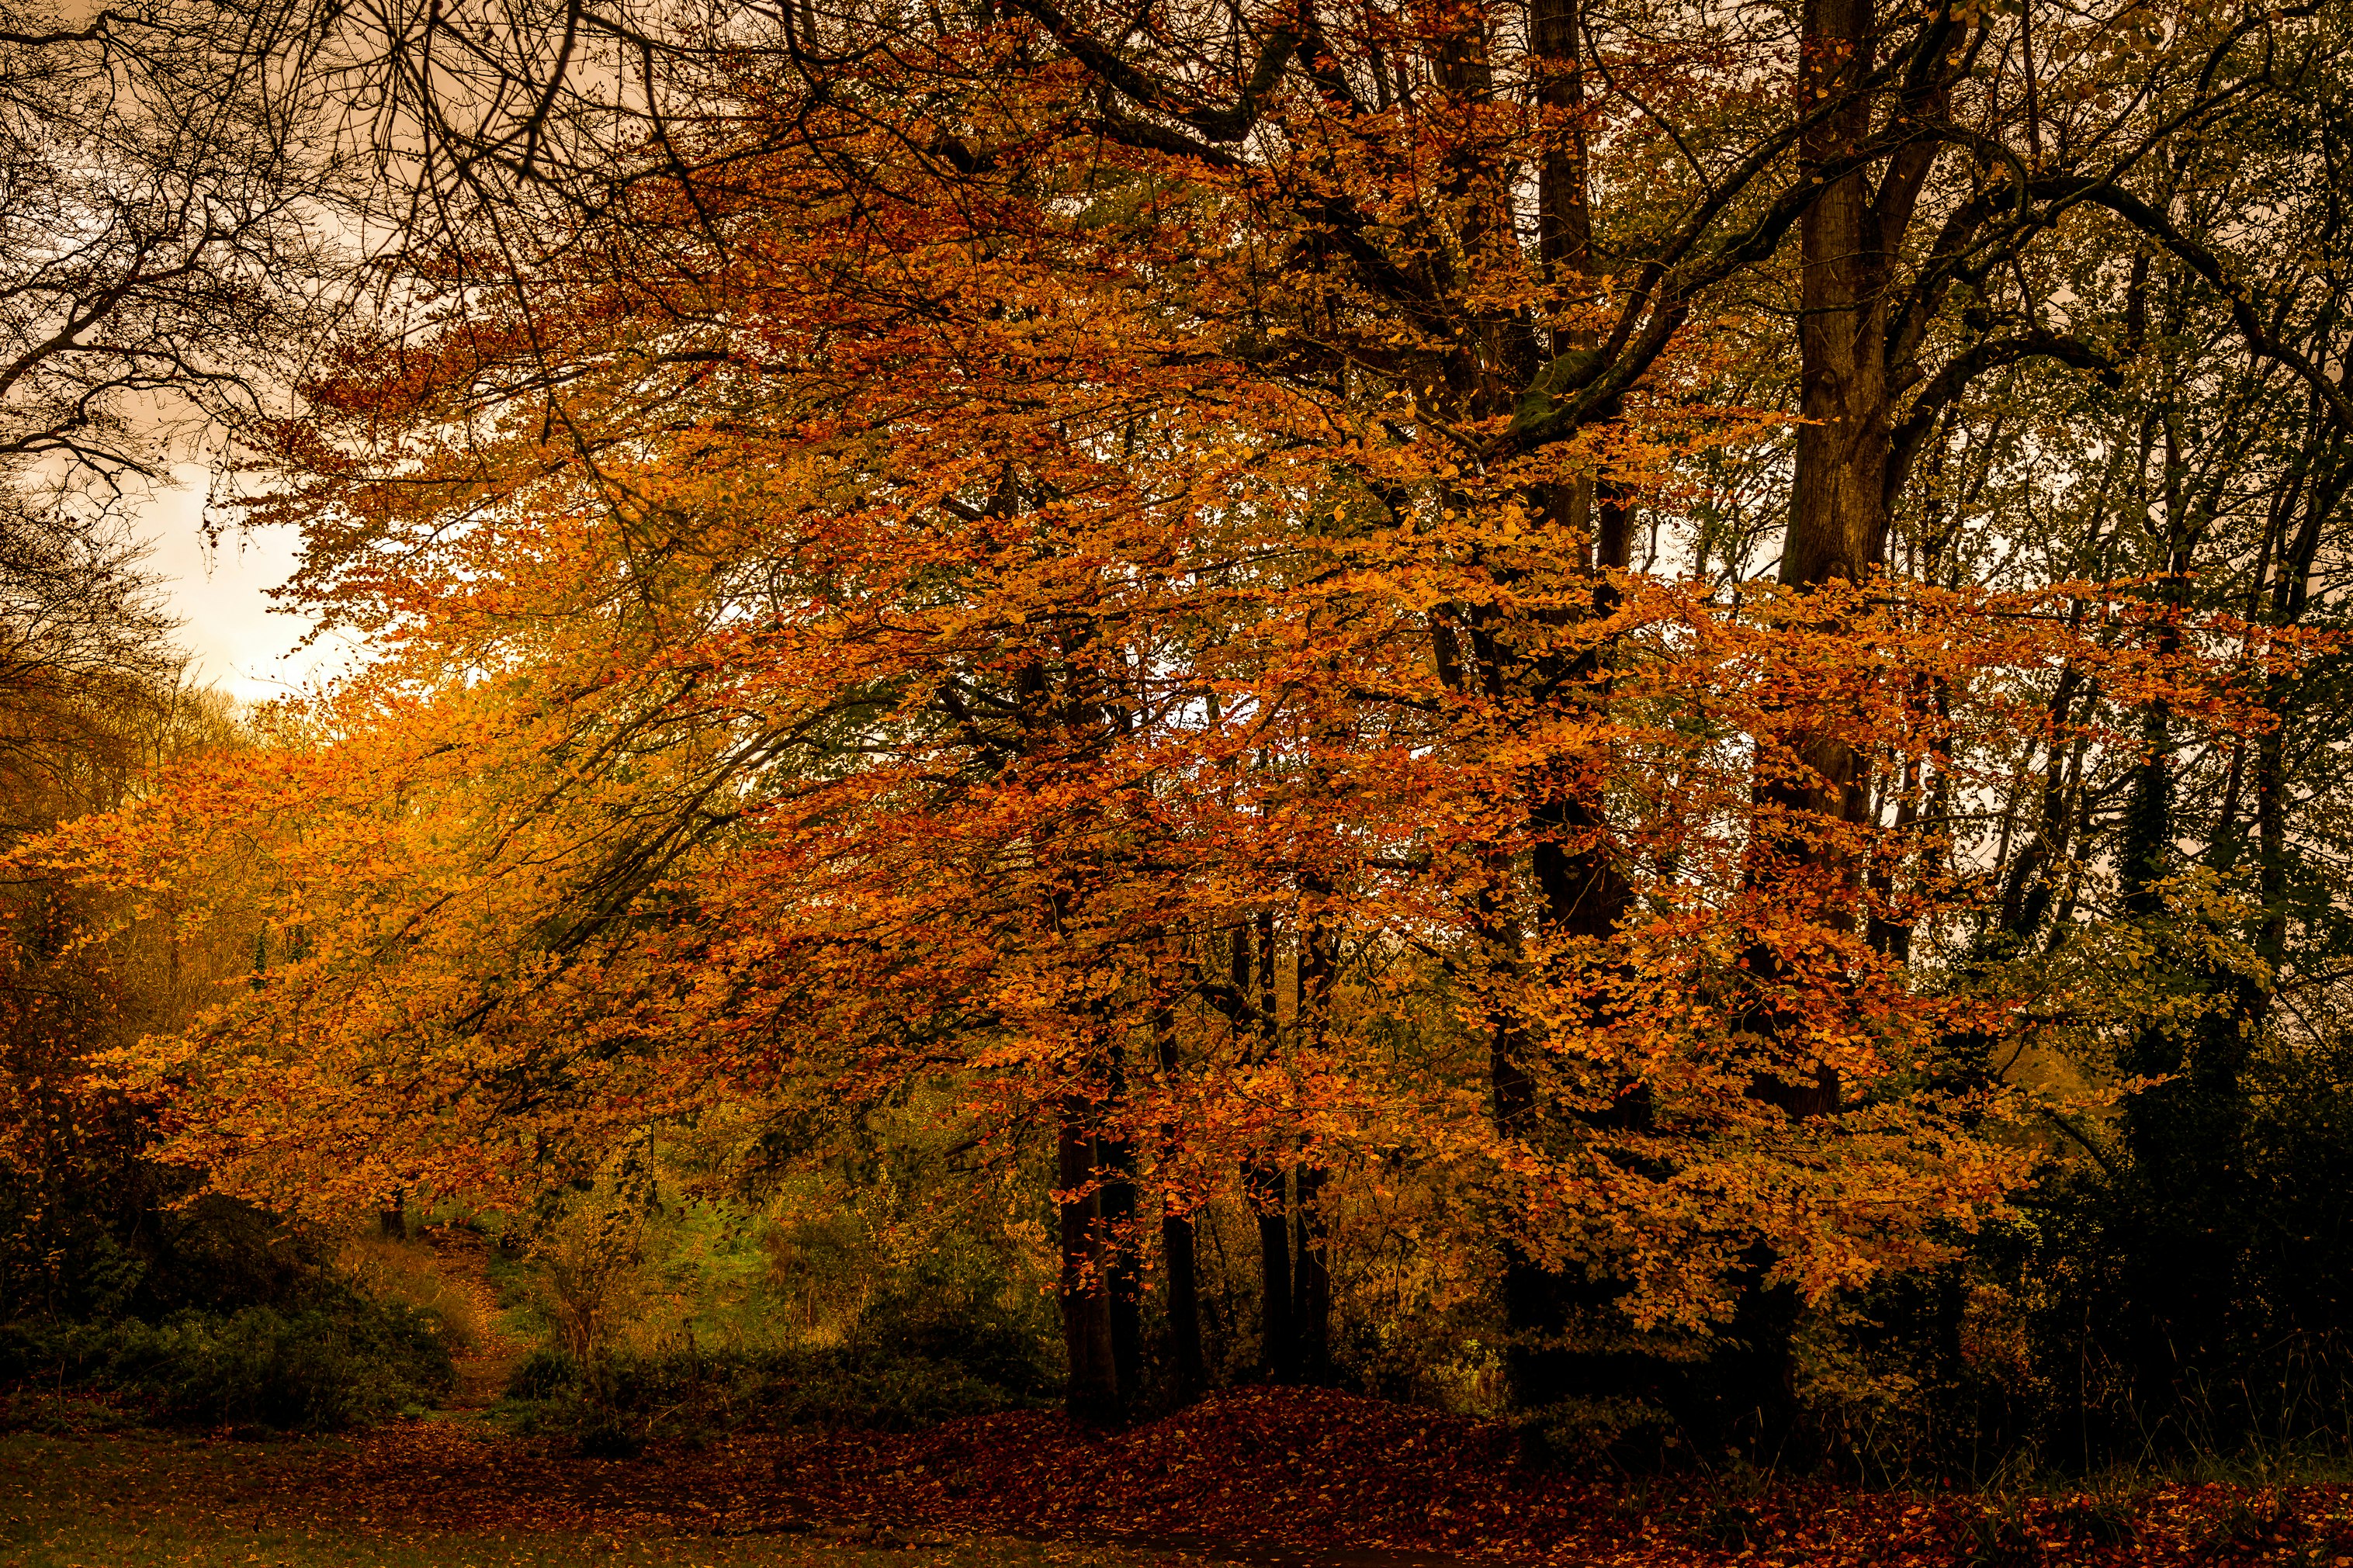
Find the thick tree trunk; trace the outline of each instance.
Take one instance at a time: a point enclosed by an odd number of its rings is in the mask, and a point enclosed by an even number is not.
[[[1125,1140],[1098,1139],[1098,1147],[1107,1173],[1100,1202],[1106,1241],[1105,1272],[1110,1339],[1116,1387],[1124,1405],[1140,1384],[1143,1356],[1141,1300],[1142,1272],[1138,1241],[1133,1149]]]
[[[1294,1371],[1288,1201],[1284,1169],[1273,1158],[1261,1155],[1244,1160],[1240,1173],[1245,1195],[1257,1226],[1261,1271],[1261,1375],[1271,1381],[1290,1382]],[[1257,1039],[1251,1054],[1261,1062],[1271,1058],[1279,1043],[1272,911],[1261,910],[1251,920],[1232,927],[1229,980],[1236,1000],[1238,1028],[1247,1019],[1254,1026]]]
[[[1161,1237],[1166,1275],[1166,1316],[1170,1367],[1176,1394],[1180,1403],[1190,1403],[1200,1395],[1206,1386],[1206,1363],[1203,1350],[1195,1227],[1189,1215],[1176,1205],[1176,1194],[1164,1193]],[[1173,1019],[1165,1008],[1153,1018],[1154,1044],[1162,1078],[1173,1082],[1177,1069]],[[1175,1145],[1176,1128],[1164,1129],[1165,1142]]]
[[[1260,1363],[1261,1374],[1270,1381],[1283,1383],[1295,1381],[1297,1370],[1285,1175],[1281,1167],[1269,1163],[1251,1163],[1243,1172],[1244,1187],[1257,1224],[1261,1275],[1261,1333]]]
[[[1293,1316],[1295,1379],[1315,1384],[1328,1381],[1331,1372],[1330,1332],[1331,1283],[1328,1261],[1328,1226],[1322,1194],[1329,1174],[1321,1165],[1303,1163],[1296,1168],[1296,1247],[1293,1266]]]
[[[1514,1404],[1535,1409],[1596,1388],[1595,1372],[1566,1342],[1570,1308],[1604,1306],[1618,1291],[1609,1279],[1570,1280],[1535,1261],[1515,1242],[1504,1243],[1503,1299],[1509,1338],[1505,1359]],[[1604,943],[1613,935],[1631,905],[1632,890],[1604,844],[1566,844],[1562,840],[1590,837],[1608,825],[1599,801],[1557,794],[1536,803],[1532,817],[1538,837],[1530,859],[1546,933]],[[1631,510],[1606,486],[1582,479],[1556,489],[1547,507],[1555,525],[1590,530],[1588,563],[1595,569],[1594,614],[1605,616],[1616,608],[1617,593],[1605,574],[1628,565]],[[1528,1044],[1517,1028],[1498,1026],[1491,1047],[1491,1092],[1495,1130],[1505,1137],[1532,1137],[1539,1131],[1534,1082],[1522,1063]],[[1567,670],[1541,672],[1574,700],[1603,703],[1607,677],[1598,649],[1582,654]],[[1616,1124],[1620,1112],[1639,1114],[1648,1100],[1641,1084],[1625,1079],[1609,1109],[1587,1120]]]
[[[1885,224],[1890,216],[1909,217],[1879,211],[1865,169],[1825,180],[1825,172],[1862,144],[1870,134],[1873,100],[1856,89],[1870,68],[1875,39],[1871,0],[1806,0],[1799,80],[1800,103],[1837,102],[1839,106],[1804,135],[1799,171],[1824,184],[1800,221],[1800,402],[1792,512],[1781,565],[1781,581],[1796,587],[1864,577],[1884,556],[1888,528],[1886,481],[1891,446]],[[1897,198],[1909,169],[1891,170],[1885,199]]]
[[[1060,1205],[1060,1302],[1069,1371],[1066,1403],[1072,1417],[1092,1423],[1115,1423],[1124,1418],[1127,1390],[1120,1381],[1113,1303],[1113,1268],[1104,1225],[1099,1176],[1103,1164],[1095,1132],[1093,1107],[1083,1096],[1073,1096],[1062,1101],[1058,1139],[1058,1187],[1063,1195]]]
[[[1538,219],[1540,257],[1553,269],[1556,285],[1589,280],[1591,228],[1586,137],[1578,117],[1585,104],[1577,0],[1534,0],[1530,13],[1531,42],[1541,77],[1538,100],[1546,109],[1567,120],[1555,133],[1539,171]]]
[[[1310,1384],[1327,1382],[1331,1372],[1330,1338],[1331,1285],[1328,1252],[1328,1225],[1324,1195],[1329,1174],[1311,1148],[1294,1170],[1295,1212],[1292,1321],[1294,1343],[1294,1374]],[[1339,932],[1327,921],[1333,888],[1320,873],[1303,870],[1299,879],[1302,897],[1297,964],[1294,973],[1294,1030],[1303,1050],[1325,1046],[1340,962]]]
[[[1799,169],[1821,189],[1800,220],[1799,341],[1800,406],[1790,513],[1779,572],[1784,584],[1803,589],[1865,579],[1884,556],[1888,527],[1887,479],[1893,426],[1887,374],[1888,320],[1882,225],[1866,170],[1829,174],[1870,136],[1873,101],[1858,86],[1869,71],[1875,40],[1871,0],[1804,0],[1798,101],[1835,106],[1803,135]],[[1796,780],[1759,779],[1755,798],[1769,811],[1786,814],[1786,829],[1762,826],[1750,877],[1760,890],[1808,885],[1826,871],[1860,894],[1862,869],[1825,843],[1809,822],[1863,820],[1868,811],[1867,759],[1833,736],[1800,732],[1780,736],[1802,771]],[[1746,1279],[1715,1364],[1721,1383],[1716,1419],[1759,1444],[1776,1440],[1790,1415],[1792,1307],[1787,1289],[1763,1285],[1772,1255],[1760,1242],[1746,1263]],[[1839,1109],[1840,1087],[1833,1068],[1818,1062],[1808,1076],[1760,1072],[1749,1092],[1797,1120],[1831,1114]],[[1747,1022],[1754,1034],[1776,1042],[1794,1036],[1798,1021],[1761,1000]],[[1762,986],[1786,973],[1782,955],[1761,943],[1745,960]],[[1831,924],[1852,924],[1855,900],[1847,898],[1819,912]]]
[[[1198,1398],[1206,1387],[1206,1365],[1203,1349],[1195,1227],[1189,1216],[1172,1211],[1164,1212],[1161,1233],[1166,1279],[1166,1314],[1170,1352],[1170,1370],[1177,1400],[1188,1404]]]
[[[1852,154],[1871,132],[1872,99],[1857,88],[1868,71],[1875,39],[1871,0],[1805,0],[1799,100],[1839,105],[1805,133],[1799,163],[1823,188],[1800,222],[1800,410],[1790,516],[1780,568],[1783,584],[1799,588],[1864,580],[1883,561],[1888,531],[1886,485],[1891,440],[1884,225],[1864,169],[1831,178],[1823,173]],[[1862,822],[1869,813],[1867,759],[1834,736],[1800,733],[1783,736],[1805,776],[1759,782],[1758,803],[1788,816],[1789,830],[1759,844],[1756,877],[1766,884],[1825,870],[1859,893],[1861,871],[1805,826],[1810,821]],[[1760,1076],[1754,1092],[1795,1117],[1834,1112],[1840,1090],[1832,1069],[1818,1066],[1810,1081]],[[1891,170],[1882,199],[1897,205],[1896,224],[1909,217],[1909,198],[1897,185],[1925,169]],[[1748,957],[1751,971],[1768,982],[1781,971],[1778,956],[1761,950]],[[1751,1026],[1769,1038],[1787,1034],[1791,1021],[1767,1013]],[[1852,924],[1853,900],[1821,911],[1833,924]]]
[[[1549,280],[1569,304],[1592,298],[1599,287],[1593,258],[1579,0],[1535,0],[1530,12],[1531,42],[1539,72],[1538,100],[1556,120],[1538,176],[1538,247]],[[1546,933],[1604,942],[1614,933],[1630,902],[1630,888],[1603,845],[1563,842],[1589,837],[1607,824],[1599,800],[1551,793],[1538,797],[1530,814],[1536,838],[1530,867]],[[1524,1408],[1549,1405],[1577,1392],[1576,1373],[1563,1342],[1568,1298],[1592,1296],[1532,1259],[1515,1242],[1503,1244],[1503,1300],[1509,1337],[1505,1356],[1514,1401]],[[1553,534],[1577,539],[1581,561],[1594,574],[1592,613],[1605,616],[1616,608],[1618,592],[1607,574],[1630,564],[1632,510],[1614,488],[1588,475],[1542,488],[1534,498]],[[1506,1139],[1536,1137],[1540,1112],[1524,1056],[1530,1044],[1517,1026],[1499,1022],[1491,1043],[1491,1093],[1495,1131]],[[1605,702],[1607,674],[1599,650],[1588,650],[1565,665],[1556,659],[1514,674],[1555,691],[1570,702]],[[1556,354],[1593,346],[1593,333],[1574,328],[1556,335],[1551,350]],[[1633,1085],[1620,1085],[1620,1100],[1639,1098]]]
[[[1827,181],[1800,222],[1800,404],[1791,511],[1781,565],[1781,581],[1795,588],[1864,579],[1883,561],[1889,530],[1886,489],[1892,427],[1887,371],[1888,317],[1881,223],[1864,170]],[[1807,135],[1800,149],[1800,172],[1823,170],[1852,153],[1869,134],[1873,101],[1855,87],[1869,67],[1873,37],[1871,0],[1806,0],[1799,101],[1843,100]],[[1859,822],[1866,808],[1866,761],[1851,747],[1829,737],[1792,737],[1799,759],[1820,780],[1765,789],[1771,803],[1801,814]],[[1829,857],[1815,844],[1798,849],[1799,859],[1819,863]]]

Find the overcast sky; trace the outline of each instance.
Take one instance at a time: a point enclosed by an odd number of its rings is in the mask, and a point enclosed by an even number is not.
[[[323,645],[297,649],[309,626],[303,618],[275,611],[266,595],[290,576],[295,563],[295,540],[290,531],[247,533],[225,532],[216,550],[207,547],[202,527],[207,473],[198,467],[177,469],[182,485],[158,494],[143,510],[142,531],[152,545],[146,566],[166,584],[173,611],[181,622],[176,640],[195,662],[195,677],[247,700],[262,700],[291,694],[340,668],[336,648]]]

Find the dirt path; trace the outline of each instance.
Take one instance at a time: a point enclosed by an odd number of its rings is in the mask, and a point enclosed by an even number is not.
[[[515,1367],[531,1348],[529,1342],[501,1329],[502,1309],[497,1290],[488,1277],[488,1245],[478,1234],[452,1228],[436,1228],[424,1237],[447,1283],[473,1303],[478,1328],[472,1345],[455,1358],[457,1382],[444,1407],[448,1412],[477,1413],[496,1405],[509,1385]]]

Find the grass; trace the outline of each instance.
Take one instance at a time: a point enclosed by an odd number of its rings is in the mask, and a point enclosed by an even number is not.
[[[892,1547],[825,1532],[728,1538],[660,1532],[638,1534],[509,1531],[498,1533],[428,1530],[398,1519],[400,1498],[353,1501],[348,1518],[322,1523],[317,1497],[283,1495],[274,1486],[289,1455],[334,1451],[334,1438],[262,1446],[151,1435],[60,1437],[18,1434],[0,1436],[0,1568],[1190,1568],[1200,1561],[1177,1552],[983,1537],[927,1538]]]
[[[965,1549],[917,1555],[841,1550],[829,1543],[786,1545],[768,1542],[644,1540],[614,1543],[591,1540],[447,1535],[422,1536],[338,1534],[311,1530],[298,1533],[271,1530],[245,1532],[182,1525],[114,1525],[71,1522],[0,1542],[0,1563],[23,1568],[256,1568],[257,1563],[289,1568],[765,1568],[822,1563],[839,1568],[872,1562],[965,1563],[979,1568],[1044,1559],[1042,1549],[1020,1547],[1026,1558]]]
[[[11,1521],[0,1528],[0,1563],[14,1568],[1046,1568],[1064,1564],[1122,1565],[1176,1560],[1174,1555],[980,1538],[939,1546],[892,1551],[827,1540],[598,1539],[277,1530],[242,1531],[225,1521],[211,1526],[164,1521],[52,1519],[45,1523]]]

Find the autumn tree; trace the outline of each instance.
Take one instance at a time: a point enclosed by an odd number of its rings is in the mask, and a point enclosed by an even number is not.
[[[2093,552],[1978,583],[1954,490],[1990,390],[2053,370],[2124,385],[2140,351],[2101,286],[2117,237],[2225,295],[2240,286],[2156,194],[2179,152],[2303,83],[2337,45],[2302,15],[1751,12],[1457,5],[1102,14],[1018,1],[968,16],[800,10],[715,43],[616,9],[555,7],[565,49],[490,25],[463,88],[403,112],[416,205],[379,310],[309,384],[304,419],[248,429],[278,488],[262,513],[305,529],[305,602],[377,639],[383,658],[283,751],[192,770],[177,791],[58,840],[54,865],[100,883],[200,891],[233,858],[280,956],[192,1028],[124,1061],[185,1116],[180,1152],[230,1186],[299,1204],[450,1190],[512,1199],[657,1118],[744,1117],[945,1080],[994,1158],[1050,1134],[1073,1406],[1116,1417],[1140,1384],[1138,1312],[1154,1207],[1180,1303],[1189,1205],[1236,1185],[1255,1211],[1269,1373],[1314,1375],[1326,1222],[1350,1187],[1400,1162],[1463,1194],[1455,1237],[1493,1254],[1529,1402],[1596,1377],[1565,1349],[1672,1328],[1749,1358],[1724,1426],[1787,1393],[1786,1310],[1942,1260],[2021,1183],[2036,1153],[2004,1126],[2029,1110],[1996,1065],[2062,987],[2037,955],[1969,941],[1997,923],[2123,926],[2138,914],[2024,891],[2084,867],[2083,841],[2013,835],[2028,755],[2064,811],[2182,735],[2260,752],[2259,703],[2295,666],[2247,616],[2100,586],[2141,566]],[[1771,497],[1779,569],[1704,574],[1710,473],[1754,450],[1788,457]],[[2327,405],[2263,321],[2228,300],[2232,333]]]

